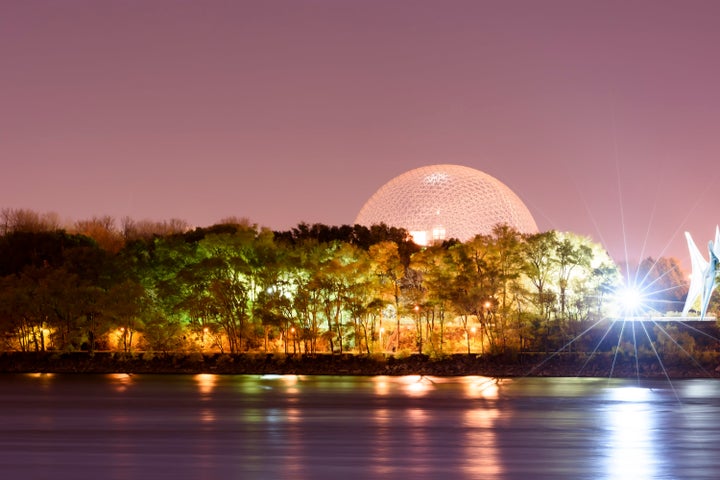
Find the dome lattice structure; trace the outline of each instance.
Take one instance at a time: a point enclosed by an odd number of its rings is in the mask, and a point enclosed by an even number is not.
[[[521,199],[507,186],[495,178],[481,171],[464,166],[444,164],[421,167],[397,176],[381,187],[364,205],[356,218],[355,223],[368,226],[381,223],[407,229],[417,243],[423,245],[452,238],[468,241],[478,234],[490,234],[496,224],[507,224],[522,233],[536,233],[538,229],[533,217]]]

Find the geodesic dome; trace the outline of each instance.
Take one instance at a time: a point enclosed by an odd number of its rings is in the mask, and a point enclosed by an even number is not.
[[[522,233],[534,233],[538,231],[535,221],[526,206],[512,190],[495,178],[476,169],[457,165],[432,165],[411,170],[394,178],[380,188],[364,205],[356,218],[355,223],[368,226],[381,223],[407,229],[418,244],[423,245],[452,238],[466,241],[478,234],[490,234],[496,224],[506,224],[515,228]]]

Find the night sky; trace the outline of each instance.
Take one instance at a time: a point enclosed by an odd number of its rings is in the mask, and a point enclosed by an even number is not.
[[[158,220],[181,218],[196,226],[208,226],[227,216],[245,217],[260,225],[283,230],[304,221],[336,225],[352,223],[363,203],[384,183],[411,168],[438,163],[456,163],[481,170],[503,181],[525,201],[540,227],[585,234],[604,244],[616,260],[675,255],[690,269],[683,231],[690,230],[699,245],[706,245],[720,219],[719,155],[720,141],[720,1],[579,1],[558,1],[240,0],[0,0],[0,207],[52,211],[71,221],[99,215]]]

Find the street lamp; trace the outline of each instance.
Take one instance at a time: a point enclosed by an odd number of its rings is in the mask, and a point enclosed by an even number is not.
[[[414,307],[414,309],[416,316],[415,322],[416,324],[416,344],[418,348],[418,353],[421,354],[422,352],[422,321],[420,315],[420,306],[416,304]]]
[[[119,341],[122,342],[123,351],[127,352],[127,348],[126,329],[123,327],[119,327],[118,330]]]
[[[209,328],[208,327],[204,327],[202,333],[201,346],[204,350],[205,344],[205,337],[208,333],[209,332]]]
[[[492,307],[493,305],[491,301],[487,300],[484,304],[485,313],[486,321],[489,322],[490,318],[489,318],[492,312]],[[484,354],[484,339],[483,330],[482,330],[486,324],[481,324],[481,332],[480,337],[481,349],[481,353]]]

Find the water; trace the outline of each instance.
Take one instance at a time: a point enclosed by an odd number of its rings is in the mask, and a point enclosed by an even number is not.
[[[4,478],[42,479],[53,478],[84,479],[364,479],[373,478],[428,479],[636,479],[651,478],[684,479],[717,478],[720,467],[720,381],[692,380],[646,383],[618,379],[530,378],[495,380],[482,377],[357,377],[122,375],[86,376],[58,375],[0,375],[0,475]]]

